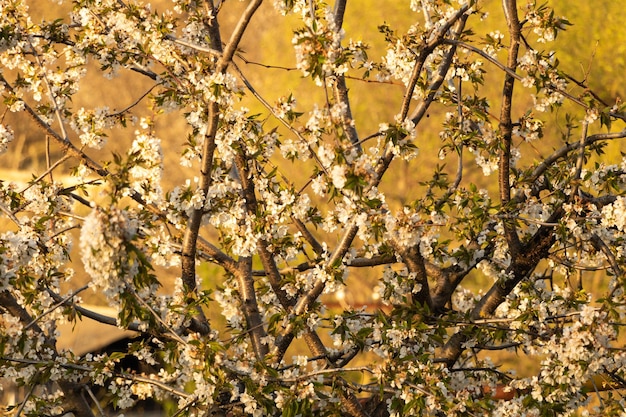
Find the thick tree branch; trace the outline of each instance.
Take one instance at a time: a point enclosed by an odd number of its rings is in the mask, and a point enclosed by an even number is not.
[[[503,99],[501,107],[500,122],[499,126],[501,142],[499,150],[499,184],[501,208],[505,213],[510,210],[511,190],[510,175],[511,147],[513,124],[511,116],[515,78],[507,72],[505,77],[502,95]],[[518,17],[516,0],[503,0],[503,5],[511,39],[508,54],[507,66],[510,72],[514,73],[517,66],[521,35],[521,25]],[[519,254],[520,244],[514,221],[505,221],[503,223],[505,235],[511,256],[513,259]]]
[[[360,154],[362,150],[360,142],[352,114],[345,77],[342,73],[336,76],[333,86],[333,90],[336,102],[341,103],[345,108],[341,118],[344,133]],[[346,8],[347,0],[337,0],[335,4],[334,13],[336,30],[339,31],[342,29],[343,21]]]
[[[264,324],[259,311],[254,285],[254,281],[251,274],[252,260],[250,257],[240,259],[239,263],[240,267],[240,271],[236,276],[240,293],[240,297],[242,302],[243,312],[246,319],[247,328],[251,336],[252,346],[258,360],[263,360],[269,351],[268,347],[264,339],[267,335],[264,328]]]
[[[333,369],[339,369],[336,365],[330,358],[327,350],[317,334],[309,330],[305,332],[304,337],[309,349],[314,356],[326,358],[328,365]],[[340,401],[350,416],[355,417],[367,417],[367,416],[354,395],[347,393],[342,393]]]
[[[503,274],[475,306],[470,315],[472,321],[489,317],[504,300],[511,291],[524,279],[529,277],[539,262],[549,256],[549,251],[556,239],[553,226],[541,226],[531,239],[520,248],[519,256],[514,259]],[[441,350],[442,360],[449,368],[453,366],[464,350],[462,346],[468,339],[467,333],[460,331],[452,336]],[[558,207],[553,213],[547,223],[554,224],[560,219],[564,211]]]
[[[238,47],[246,28],[255,12],[262,2],[261,0],[255,0],[250,3],[242,15],[225,48],[222,50],[220,30],[216,17],[206,23],[210,34],[211,50],[222,52],[215,71],[220,72],[226,71]],[[182,279],[188,296],[194,297],[197,288],[195,267],[198,236],[204,212],[204,207],[193,210],[190,216],[187,228],[183,239],[182,258]],[[202,192],[206,196],[212,183],[212,169],[214,153],[216,148],[215,140],[219,123],[219,105],[212,101],[209,105],[209,127],[204,139],[202,154],[200,183],[199,187]],[[208,333],[210,329],[202,309],[198,306],[197,313],[192,323],[192,329],[204,334]],[[212,2],[205,5],[210,8],[209,14],[215,16],[217,11],[213,7]]]
[[[237,50],[245,32],[253,16],[262,2],[262,0],[252,0],[248,5],[239,20],[236,27],[234,29],[228,42],[223,50],[222,55],[218,64],[217,69],[218,72],[222,72],[226,70],[230,64]],[[216,45],[212,45],[215,50],[221,50],[221,45],[216,49]]]
[[[415,280],[419,287],[418,291],[411,294],[413,304],[419,304],[427,307],[431,312],[433,309],[433,301],[431,298],[426,267],[424,259],[420,251],[419,242],[418,244],[408,248],[400,248],[394,241],[393,245],[402,258],[403,263],[406,265],[409,272],[415,275]]]

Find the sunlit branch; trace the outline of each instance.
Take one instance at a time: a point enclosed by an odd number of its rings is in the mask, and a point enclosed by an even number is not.
[[[182,262],[182,278],[187,290],[191,293],[196,292],[196,276],[195,271],[196,247],[204,209],[197,209],[192,212],[183,241]],[[209,107],[209,128],[204,140],[204,144],[202,152],[200,188],[206,196],[212,181],[211,176],[214,153],[216,149],[215,138],[217,133],[219,121],[219,108],[217,102],[210,102]],[[244,32],[256,10],[261,4],[261,0],[255,0],[248,5],[241,17],[229,40],[221,53],[215,72],[224,72],[229,66],[242,38]],[[214,18],[209,27],[212,45],[212,49],[220,51],[222,47],[220,29],[217,22]],[[199,326],[198,330],[204,333],[209,332],[208,322],[199,306],[195,323]],[[237,275],[243,284],[245,271],[239,270]],[[259,323],[248,323],[253,327]],[[215,10],[209,10],[211,14]],[[256,345],[262,349],[262,345]]]
[[[322,246],[302,221],[294,218],[294,223],[304,238],[311,246],[313,250],[317,255],[321,255],[324,251]]]
[[[48,167],[45,171],[36,178],[34,180],[30,181],[28,185],[23,189],[22,189],[21,193],[23,193],[36,184],[40,182],[43,178],[49,174],[57,167],[72,157],[68,156],[70,155],[64,155],[52,165]]]
[[[180,39],[173,35],[169,34],[164,39],[170,40],[175,44],[189,48],[199,52],[201,52],[221,58],[223,54],[221,51],[204,46],[193,43],[186,40]]]
[[[157,83],[152,86],[142,94],[132,103],[123,109],[113,113],[109,114],[108,117],[116,117],[120,116],[124,114],[136,106],[146,97],[157,87],[163,84],[164,83],[160,82],[158,83]]]
[[[468,18],[467,11],[470,5],[468,4],[459,9],[439,30],[437,35],[433,41],[429,44],[424,46],[419,52],[418,62],[411,78],[411,83],[405,94],[402,106],[402,117],[406,117],[413,90],[424,62],[429,54],[433,52],[440,45],[444,43],[445,38],[452,29],[452,38],[458,37],[462,31]],[[449,68],[452,62],[452,58],[457,50],[454,44],[444,55],[443,62],[439,65],[438,70],[434,79],[429,86],[427,96],[418,105],[409,118],[417,125],[434,99],[447,74]]]
[[[87,393],[92,401],[96,407],[101,417],[106,417],[106,416],[98,400],[94,394],[91,388],[87,385],[86,386],[85,384],[84,389]]]
[[[0,211],[4,212],[7,216],[16,226],[21,227],[21,224],[19,220],[12,211],[7,208],[1,201],[0,204]]]
[[[610,268],[606,265],[600,266],[593,266],[576,264],[567,260],[562,258],[555,255],[552,255],[548,258],[566,267],[581,271],[604,271]]]
[[[439,89],[444,81],[452,62],[457,47],[453,44],[444,54],[444,57],[438,68],[434,77],[427,89],[428,93],[424,99],[420,102],[409,117],[416,125],[418,125],[435,98]],[[468,17],[466,13],[466,9],[462,7],[448,22],[441,30],[440,35],[433,45],[443,44],[448,30],[452,29],[452,38],[458,37],[462,32]]]
[[[484,319],[490,316],[505,299],[508,294],[525,278],[529,276],[541,260],[549,256],[549,250],[555,242],[553,227],[541,226],[537,232],[520,249],[519,256],[513,259],[503,275],[487,292],[476,305],[471,312],[470,317],[474,320]],[[442,350],[442,360],[448,367],[452,367],[464,350],[463,345],[467,339],[467,335],[461,332],[457,332],[449,338]],[[556,223],[563,213],[563,208],[557,207],[546,223]]]
[[[503,88],[499,127],[501,143],[499,147],[498,174],[498,179],[500,202],[503,211],[507,213],[510,209],[509,205],[511,198],[511,180],[510,175],[511,147],[513,127],[512,122],[512,107],[515,78],[507,72],[505,76]],[[517,68],[521,34],[521,26],[518,16],[516,0],[503,0],[503,5],[510,36],[510,42],[508,53],[507,68],[514,74]],[[515,222],[504,221],[503,226],[509,250],[513,260],[517,257],[520,250],[520,242]]]
[[[242,54],[237,53],[236,56],[243,61],[248,65],[252,65],[257,66],[268,69],[272,69],[281,70],[288,72],[295,71],[300,71],[295,67],[289,67],[277,65],[271,65],[253,61],[247,58]],[[399,87],[403,85],[398,82],[390,80],[382,80],[370,79],[344,74],[344,78],[347,79],[366,83],[377,84],[395,85]]]
[[[235,273],[237,270],[237,265],[236,261],[219,249],[214,245],[201,236],[198,236],[197,246],[199,250],[198,255],[209,261],[215,262],[231,273]]]
[[[304,333],[304,338],[310,351],[314,355],[325,357],[327,363],[331,369],[338,369],[345,370],[345,367],[338,367],[330,357],[326,348],[316,332],[309,329]],[[348,411],[353,417],[367,417],[362,408],[355,398],[349,394],[343,393],[341,395],[341,401]],[[340,375],[336,379],[342,379]]]
[[[419,52],[417,60],[414,64],[412,74],[408,84],[405,91],[400,113],[402,121],[408,115],[410,104],[413,99],[414,91],[426,60],[433,49],[425,48]]]
[[[0,310],[4,310],[20,320],[24,326],[30,324],[28,323],[33,323],[31,326],[34,331],[40,334],[44,334],[43,330],[36,324],[31,316],[26,309],[23,308],[9,291],[5,290],[0,292]]]
[[[425,23],[427,28],[433,27],[432,26],[432,21],[431,14],[429,10],[429,4],[427,0],[420,0],[421,2],[421,7],[423,14]]]
[[[318,278],[311,289],[298,300],[293,309],[291,315],[295,316],[299,316],[306,312],[322,293],[325,286],[325,280]],[[348,228],[336,250],[331,256],[329,260],[324,264],[324,268],[333,268],[337,262],[341,260],[347,251],[356,235],[358,228],[356,225],[350,224]],[[285,327],[281,333],[281,337],[272,351],[272,356],[282,358],[290,341],[290,336],[294,330],[294,324],[291,320],[290,323]]]
[[[230,38],[225,47],[221,56],[216,70],[220,72],[224,71],[230,64],[238,48],[243,35],[253,16],[262,2],[262,0],[252,0],[248,5],[238,21],[237,25],[233,31]]]
[[[45,311],[37,317],[35,318],[23,328],[27,329],[32,328],[35,324],[61,306],[65,304],[70,300],[83,291],[90,287],[86,285],[74,291],[73,291],[67,296]]]
[[[263,358],[268,352],[267,346],[262,340],[267,336],[260,313],[255,291],[252,273],[252,262],[251,258],[242,257],[239,261],[239,270],[236,276],[238,280],[239,288],[244,312],[248,326],[251,330],[252,343],[256,354],[259,359]],[[234,159],[239,175],[242,188],[242,196],[245,202],[247,213],[253,217],[258,210],[258,206],[255,193],[254,183],[251,179],[248,155],[245,154],[245,146],[241,143],[241,148]],[[268,272],[271,286],[281,303],[287,304],[289,300],[285,291],[281,288],[281,284],[275,263],[268,251],[266,242],[261,240],[258,244],[263,265]]]
[[[239,272],[236,276],[242,304],[244,315],[246,319],[247,327],[250,331],[250,337],[255,354],[259,360],[265,357],[268,352],[268,346],[262,341],[267,336],[259,310],[254,286],[254,282],[251,275],[251,268],[252,262],[251,258],[242,258],[239,262]]]
[[[587,136],[583,143],[579,142],[569,143],[559,149],[552,154],[542,160],[533,171],[529,179],[531,182],[535,182],[558,160],[565,157],[572,151],[578,149],[582,146],[587,147],[596,142],[604,140],[619,139],[626,137],[626,129],[617,132],[601,133]]]
[[[345,264],[348,267],[362,268],[399,263],[399,262],[394,255],[383,255],[370,258],[365,258],[359,257],[348,260]],[[313,269],[319,265],[320,261],[321,260],[317,259],[309,262],[304,262],[292,267],[281,268],[279,271],[280,275],[287,275],[295,273],[302,272]],[[255,276],[267,276],[267,271],[263,270],[253,270],[252,273]]]
[[[48,293],[56,303],[70,307],[74,309],[81,315],[96,321],[100,323],[116,327],[118,326],[117,319],[103,314],[97,313],[84,307],[83,307],[71,300],[74,294],[66,299],[48,288],[47,291]],[[132,331],[141,332],[139,323],[129,323],[126,327],[127,329]]]
[[[133,288],[129,289],[137,302],[143,306],[154,318],[158,322],[160,326],[171,338],[179,343],[183,346],[188,346],[187,342],[180,337],[175,330],[170,327],[161,317],[161,315],[152,308],[143,298],[139,296]]]
[[[282,287],[283,283],[282,284],[281,274],[277,267],[273,258],[268,249],[267,244],[264,240],[259,243],[259,253],[264,269],[264,275],[268,277],[271,286],[282,306],[287,310],[295,302],[290,298]],[[254,271],[251,271],[252,276],[255,276]]]
[[[57,99],[54,94],[53,90],[46,73],[46,70],[41,61],[39,54],[34,46],[30,40],[31,39],[27,39],[38,66],[42,74],[42,79],[43,79],[49,94],[52,103],[54,107],[54,112],[58,122],[62,137],[66,140],[68,140],[68,136],[65,127],[65,123],[61,114],[59,105]]]
[[[431,297],[426,268],[424,259],[421,254],[420,249],[420,242],[413,246],[408,248],[402,248],[395,242],[391,242],[397,253],[401,255],[402,261],[406,266],[410,273],[414,273],[416,283],[420,286],[419,290],[414,295],[413,303],[416,304],[427,306],[431,312],[433,308],[433,302]]]
[[[354,122],[350,105],[350,101],[348,97],[348,89],[343,75],[341,75],[336,77],[335,82],[332,84],[336,102],[345,104],[345,109],[341,117],[342,127],[353,147],[355,147],[360,154],[362,150]]]
[[[288,67],[276,65],[271,65],[253,61],[247,58],[242,54],[237,52],[236,56],[243,61],[244,61],[244,64],[257,66],[268,69],[273,69],[282,70],[288,72],[294,71],[298,71],[299,70],[295,67]]]
[[[522,81],[523,77],[510,69],[493,57],[477,47],[460,40],[450,39],[444,39],[443,43],[453,44],[473,52],[479,55],[494,65],[513,78],[518,81]],[[552,84],[544,85],[548,90],[556,92],[562,95],[572,102],[588,110],[589,105],[577,97],[566,91]],[[612,112],[610,112],[609,115],[620,119],[625,119],[624,115]]]
[[[524,343],[521,342],[510,342],[512,343],[507,343],[499,345],[495,345],[479,344],[475,346],[475,348],[483,350],[497,351],[500,350],[506,350],[519,347]]]

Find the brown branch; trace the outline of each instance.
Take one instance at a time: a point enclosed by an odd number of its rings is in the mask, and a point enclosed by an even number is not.
[[[292,316],[299,316],[307,312],[309,308],[317,299],[322,293],[326,284],[324,279],[317,279],[312,289],[302,296],[295,305],[292,312]],[[349,248],[357,233],[358,229],[357,225],[350,225],[337,248],[328,261],[323,266],[323,268],[333,268],[339,263]],[[293,336],[289,336],[295,331],[295,324],[291,321],[283,330],[272,352],[272,356],[280,360],[285,353],[288,346],[288,342],[290,343]]]
[[[356,148],[359,154],[362,153],[362,148],[354,122],[351,109],[350,102],[348,95],[348,90],[344,75],[338,75],[333,85],[333,90],[336,102],[341,103],[345,106],[345,109],[341,116],[342,127],[352,146]]]
[[[296,302],[286,294],[288,293],[282,288],[282,278],[275,261],[273,257],[269,252],[267,242],[260,240],[258,244],[259,254],[265,271],[271,286],[279,301],[286,310]]]
[[[204,206],[193,210],[189,217],[188,223],[183,238],[181,256],[181,277],[188,302],[192,304],[197,294],[196,271],[197,242],[204,212]],[[208,110],[209,125],[204,140],[202,152],[199,187],[204,196],[208,195],[208,190],[212,183],[212,169],[214,153],[216,148],[215,138],[217,133],[219,122],[219,105],[215,102],[210,102]],[[204,24],[209,34],[211,48],[221,53],[222,49],[221,33],[217,17],[205,20]],[[192,318],[191,329],[202,334],[208,334],[210,330],[209,323],[200,306],[198,305],[196,315]],[[207,2],[203,5],[207,8],[207,16],[215,16],[213,2]]]
[[[398,261],[394,255],[382,255],[378,256],[375,256],[371,258],[355,258],[348,261],[345,266],[359,268],[366,268],[376,266],[398,263]],[[303,262],[293,267],[287,267],[279,270],[279,274],[282,275],[310,270],[314,268],[318,265],[318,261],[316,259],[315,261]],[[252,272],[253,276],[265,276],[269,274],[266,270],[253,270]]]
[[[310,244],[313,250],[317,255],[321,255],[324,251],[323,247],[312,234],[306,226],[301,220],[294,218],[293,221],[297,228],[303,236],[306,241]]]
[[[215,262],[226,270],[232,273],[235,273],[237,269],[237,262],[229,256],[220,250],[211,243],[201,236],[198,236],[197,246],[200,252],[198,255],[204,257],[209,260]]]
[[[258,360],[263,360],[269,351],[268,347],[264,340],[267,335],[265,330],[258,306],[254,285],[254,281],[251,274],[252,258],[246,257],[239,260],[240,270],[236,276],[243,308],[243,312],[246,319],[247,328],[250,333],[250,337],[255,354]]]
[[[0,309],[4,310],[13,316],[19,319],[23,326],[30,326],[36,332],[44,335],[43,330],[36,323],[33,319],[31,315],[26,311],[9,291],[5,289],[5,291],[0,292]],[[54,344],[54,341],[49,339],[48,342]]]
[[[231,62],[238,48],[242,38],[253,16],[258,8],[261,4],[263,0],[252,0],[244,11],[231,35],[230,39],[223,50],[222,55],[218,64],[217,71],[222,72],[226,70]],[[216,45],[212,45],[214,49],[221,51],[221,45],[216,48]]]
[[[507,269],[475,306],[470,315],[472,321],[489,317],[504,300],[509,293],[524,279],[530,275],[540,261],[549,255],[549,251],[556,239],[553,226],[541,226],[531,239],[520,248],[519,255],[514,258]],[[452,335],[441,351],[442,360],[450,369],[460,356],[464,349],[462,345],[468,340],[468,336],[463,330]],[[557,208],[546,222],[550,224],[556,223],[563,213],[562,208]]]
[[[410,117],[413,122],[418,125],[435,98],[438,91],[444,81],[451,64],[454,55],[456,51],[456,45],[452,44],[450,48],[445,54],[444,60],[439,66],[436,76],[429,86],[427,96],[421,101],[413,112]],[[452,39],[457,39],[463,30],[468,17],[467,12],[469,3],[456,12],[454,16],[441,28],[437,39],[425,49],[433,51],[438,46],[447,42],[445,36],[452,28]]]
[[[196,295],[197,288],[195,267],[196,263],[197,242],[204,212],[204,206],[193,210],[189,218],[182,243],[181,263],[182,281],[188,302],[193,303],[193,299]],[[204,145],[202,155],[202,163],[201,176],[199,186],[202,191],[204,196],[208,195],[208,190],[212,182],[211,173],[214,152],[216,148],[215,137],[219,120],[218,107],[217,103],[211,103],[210,108],[210,120],[208,132],[204,139]],[[192,329],[202,334],[208,334],[210,330],[207,319],[200,307],[197,307],[197,314],[192,320]]]
[[[328,365],[333,369],[338,369],[337,364],[332,361],[329,356],[326,348],[315,331],[307,330],[304,335],[305,340],[312,354],[316,356],[326,358]],[[341,403],[352,417],[367,417],[363,409],[354,395],[349,393],[341,393],[340,398]],[[339,376],[338,379],[342,379]]]
[[[341,103],[345,106],[345,111],[341,117],[342,126],[345,134],[359,153],[363,153],[354,122],[351,109],[350,102],[348,95],[348,90],[344,75],[341,74],[336,76],[333,86],[333,90],[336,102]],[[334,15],[336,30],[341,30],[343,23],[344,16],[346,8],[347,0],[337,0],[335,4]]]
[[[513,126],[511,115],[512,111],[513,92],[516,78],[506,72],[502,95],[503,99],[501,109],[499,129],[502,142],[499,149],[499,186],[501,209],[506,212],[510,210],[509,204],[511,200],[510,166],[511,154],[511,146]],[[521,36],[521,25],[518,17],[516,0],[503,0],[503,5],[511,39],[508,54],[507,68],[514,73],[517,67],[518,58]],[[510,254],[513,259],[519,254],[520,244],[514,221],[503,221],[503,227]]]
[[[428,279],[424,258],[421,255],[419,242],[414,246],[407,248],[401,248],[393,241],[393,246],[400,255],[409,272],[415,274],[415,279],[421,288],[414,294],[412,302],[414,304],[420,304],[427,307],[431,312],[433,308],[433,301],[430,294]]]
[[[230,64],[245,31],[253,15],[261,3],[261,0],[254,0],[248,6],[242,15],[225,48],[222,50],[220,30],[217,19],[211,19],[205,23],[210,34],[211,49],[221,53],[215,72],[225,72]],[[197,242],[204,212],[204,206],[194,210],[190,216],[183,240],[182,257],[182,279],[187,296],[193,299],[197,290],[195,265],[196,261]],[[199,187],[205,197],[212,183],[212,168],[214,155],[216,147],[215,140],[219,123],[219,105],[215,102],[211,102],[209,106],[209,127],[203,145]],[[211,330],[201,307],[197,307],[197,313],[192,322],[192,329],[206,335]],[[212,2],[206,2],[205,7],[209,8],[208,13],[212,15],[215,11]]]
[[[606,256],[609,263],[616,277],[623,277],[624,273],[622,269],[615,258],[615,256],[607,245],[596,233],[591,236],[591,242],[593,246],[596,250],[600,251]],[[612,297],[614,294],[620,287],[619,285],[615,285],[611,291],[609,297]]]
[[[546,158],[534,169],[530,177],[530,181],[534,182],[538,180],[540,176],[544,174],[547,169],[558,160],[565,157],[572,151],[579,149],[581,146],[586,147],[591,145],[596,142],[603,140],[620,139],[626,137],[626,129],[617,132],[603,133],[591,135],[589,136],[582,142],[569,143],[562,147]]]

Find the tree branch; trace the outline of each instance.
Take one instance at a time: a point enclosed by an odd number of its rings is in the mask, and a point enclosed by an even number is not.
[[[530,177],[530,181],[535,182],[558,160],[568,155],[571,151],[579,149],[581,146],[586,147],[596,142],[603,140],[620,139],[626,137],[626,129],[617,132],[601,133],[588,136],[584,139],[586,140],[567,144],[556,151],[552,154],[541,161],[533,171]]]
[[[540,261],[549,255],[549,250],[555,242],[554,227],[550,226],[541,226],[531,239],[520,248],[519,254],[511,263],[507,269],[475,306],[470,315],[472,321],[489,317],[504,300],[509,293],[524,279],[530,275]],[[450,369],[460,356],[463,350],[462,345],[469,339],[466,333],[459,331],[452,336],[442,349],[442,360]],[[556,223],[563,213],[563,209],[559,207],[551,215],[547,223]]]
[[[424,259],[421,254],[420,249],[420,243],[408,248],[402,248],[398,246],[396,242],[393,242],[393,246],[400,255],[409,272],[414,274],[416,278],[416,281],[420,288],[416,293],[411,293],[415,295],[412,300],[413,304],[419,304],[427,306],[431,312],[433,309],[433,301],[431,297],[430,292],[427,273]]]
[[[512,109],[513,91],[516,78],[506,72],[502,95],[503,99],[501,109],[499,129],[502,142],[499,148],[499,185],[501,209],[506,213],[510,210],[509,204],[511,199],[510,171],[511,147],[513,125],[511,117]],[[521,26],[518,17],[516,0],[503,0],[503,5],[511,39],[508,54],[507,66],[510,72],[515,73],[517,66],[521,34]],[[520,249],[519,239],[514,221],[504,221],[503,222],[504,231],[511,257],[514,259],[518,254]]]
[[[239,260],[240,270],[236,276],[237,280],[243,307],[243,312],[246,319],[247,328],[250,333],[250,337],[255,354],[258,360],[262,361],[269,351],[268,347],[264,340],[267,335],[263,323],[258,306],[254,285],[254,281],[251,274],[252,262],[252,258],[246,257]]]

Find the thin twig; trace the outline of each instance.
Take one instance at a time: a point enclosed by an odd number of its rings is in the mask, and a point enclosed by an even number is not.
[[[45,68],[42,63],[40,59],[39,54],[28,37],[28,42],[30,46],[32,52],[38,65],[41,70],[42,74],[42,78],[48,90],[51,101],[54,106],[54,112],[58,122],[62,137],[66,140],[68,140],[68,136],[65,127],[63,119],[58,102],[55,96],[54,96],[52,87],[47,76]]]
[[[180,39],[173,35],[169,34],[164,38],[169,40],[176,44],[201,52],[207,53],[214,56],[222,57],[223,53],[221,51],[208,47],[196,44],[186,40]]]
[[[38,322],[44,317],[66,303],[80,293],[90,287],[88,285],[84,285],[84,286],[75,291],[71,293],[66,297],[58,301],[51,307],[34,319],[23,328],[26,330],[33,326]]]
[[[83,388],[87,393],[91,399],[98,410],[99,413],[101,417],[106,417],[106,415],[104,411],[100,405],[100,403],[89,386],[87,385],[83,385]]]
[[[113,118],[121,115],[127,112],[132,108],[136,106],[157,87],[160,85],[163,85],[163,81],[155,84],[148,89],[142,94],[131,104],[125,108],[121,110],[107,115],[107,117],[109,117]]]
[[[29,182],[29,186],[28,184],[20,193],[23,193],[29,189],[44,178],[46,176],[52,172],[55,168],[67,160],[71,158],[71,156],[67,154],[66,154],[51,166],[50,167],[49,165],[45,172],[40,175],[35,179]],[[47,139],[50,135],[46,135]]]

